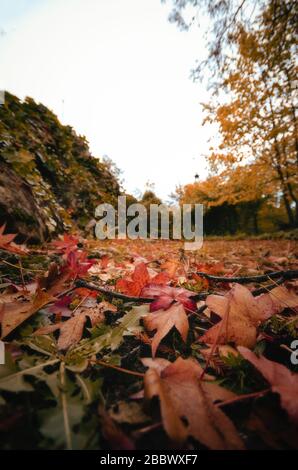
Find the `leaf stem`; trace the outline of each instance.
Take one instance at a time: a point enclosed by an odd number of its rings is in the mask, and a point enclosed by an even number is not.
[[[217,404],[215,404],[215,406],[220,407],[236,402],[247,399],[253,398],[257,398],[262,396],[266,394],[272,390],[269,388],[262,391],[245,394],[238,396],[229,400],[224,401]]]
[[[136,376],[140,377],[144,377],[145,374],[143,373],[138,372],[134,371],[124,368],[107,363],[101,360],[90,360],[91,363],[95,363],[101,365],[105,367],[111,368],[120,372]]]
[[[11,374],[1,378],[0,381],[0,386],[1,384],[1,383],[5,383],[6,380],[10,380],[15,377],[26,374],[29,375],[35,370],[39,368],[42,368],[56,363],[60,361],[59,359],[55,359],[37,365],[23,370],[17,372],[13,374]]]
[[[72,450],[72,443],[71,432],[68,413],[67,404],[67,400],[65,388],[66,386],[65,367],[65,363],[61,361],[60,368],[60,375],[61,389],[60,393],[62,410],[63,414],[63,418],[66,440],[66,446],[67,450]]]
[[[44,273],[44,271],[40,269],[34,269],[26,268],[22,266],[22,268],[19,267],[21,266],[16,265],[5,260],[1,260],[1,263],[5,264],[9,266],[19,270],[22,269],[23,271],[34,272]]]

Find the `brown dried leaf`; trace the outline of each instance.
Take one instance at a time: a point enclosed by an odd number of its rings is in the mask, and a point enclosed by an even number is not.
[[[33,298],[29,298],[19,293],[15,294],[10,294],[3,296],[0,300],[1,334],[1,339],[9,335],[17,327],[40,309],[55,299],[53,297],[44,291],[38,290]]]
[[[294,374],[285,366],[276,362],[268,360],[264,356],[258,357],[251,351],[244,347],[238,347],[238,349],[244,358],[253,364],[270,384],[273,392],[280,394],[281,405],[287,412],[292,421],[298,424],[298,404],[297,400],[298,392],[298,373]]]
[[[34,335],[43,335],[51,333],[57,330],[60,330],[60,334],[58,340],[58,346],[59,350],[66,350],[80,341],[82,337],[85,323],[88,316],[90,318],[92,326],[93,326],[105,320],[104,312],[108,310],[114,311],[117,309],[113,305],[105,301],[103,301],[95,307],[76,312],[76,315],[64,322],[61,322],[56,324],[43,327],[34,332]]]
[[[144,323],[146,328],[150,331],[157,330],[157,331],[153,338],[152,343],[152,354],[154,358],[158,347],[161,341],[168,333],[171,329],[175,326],[181,335],[182,338],[185,342],[187,337],[189,326],[188,320],[183,305],[179,303],[174,303],[171,307],[166,310],[160,310],[153,312],[149,313],[144,319]]]
[[[208,330],[200,339],[200,341],[209,344],[217,343],[218,344],[225,344],[230,341],[237,345],[241,345],[251,347],[255,345],[257,334],[257,327],[263,317],[263,312],[261,307],[248,289],[240,284],[235,284],[226,296],[211,295],[207,297],[206,302],[208,308],[218,314],[223,320]]]
[[[121,429],[113,420],[110,416],[106,411],[103,406],[99,406],[98,411],[101,423],[101,429],[103,436],[107,442],[111,450],[135,450],[135,446],[133,442]]]
[[[61,273],[58,265],[54,262],[50,263],[48,271],[43,275],[37,277],[38,285],[41,289],[45,289],[48,293],[54,296],[61,293],[65,288],[65,284],[69,276],[67,272]]]
[[[278,286],[269,292],[256,297],[256,300],[263,313],[263,318],[264,320],[269,318],[273,315],[278,314],[284,310],[285,308],[298,309],[298,296],[294,292],[289,290],[284,286]]]
[[[178,359],[169,365],[159,374],[155,368],[149,368],[145,375],[145,398],[150,399],[154,396],[159,396],[162,417],[165,430],[174,442],[181,444],[191,435],[208,448],[215,449],[244,449],[243,444],[232,422],[219,408],[214,405],[212,401],[231,398],[231,393],[214,384],[200,381],[202,369],[198,364],[191,360]]]

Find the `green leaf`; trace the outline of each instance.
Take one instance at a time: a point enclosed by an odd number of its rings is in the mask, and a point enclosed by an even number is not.
[[[55,408],[50,408],[38,414],[42,420],[40,431],[44,437],[52,440],[55,444],[55,448],[67,448],[71,449],[75,448],[79,448],[78,442],[79,436],[73,435],[73,427],[80,424],[84,414],[83,404],[78,400],[69,398],[65,407],[62,407],[60,401]],[[65,419],[67,419],[67,426],[69,426],[68,437],[69,435],[71,440],[67,439],[65,428]],[[67,413],[67,418],[65,418],[65,413]]]
[[[48,356],[52,356],[56,354],[57,348],[55,342],[54,342],[52,337],[48,335],[45,335],[41,336],[33,336],[26,338],[20,343],[19,344],[28,346],[31,349],[35,351]]]
[[[143,331],[143,327],[139,324],[141,319],[148,314],[149,310],[148,305],[140,305],[142,306],[134,307],[119,320],[118,326],[111,328],[107,331],[104,329],[105,333],[94,338],[95,339],[82,340],[77,347],[70,351],[66,356],[66,361],[71,362],[76,356],[85,357],[89,357],[102,351],[103,349],[108,348],[113,351],[119,347],[123,340],[124,336],[132,335],[137,333]]]
[[[47,366],[53,365],[59,362],[59,359],[53,359],[48,361],[39,363],[39,364],[21,370],[17,370],[11,367],[11,365],[7,365],[6,371],[3,375],[2,365],[1,368],[0,389],[13,392],[32,391],[33,389],[32,385],[26,381],[26,376],[34,376],[41,380],[47,381],[52,391],[56,389],[55,388],[53,382],[54,378],[47,374],[43,369]]]
[[[79,434],[74,433],[74,427],[79,425],[84,415],[84,402],[79,395],[73,396],[77,385],[72,381],[71,381],[67,373],[65,363],[61,361],[58,373],[58,386],[59,392],[57,402],[57,406],[46,411],[41,412],[40,416],[42,420],[41,431],[45,438],[52,439],[55,443],[55,447],[59,448],[63,447],[69,449],[79,448]]]
[[[143,327],[140,326],[140,319],[147,315],[149,312],[149,305],[142,305],[137,307],[133,307],[130,312],[126,313],[119,322],[119,326],[113,329],[110,336],[109,341],[109,347],[113,350],[117,349],[120,345],[123,340],[123,336],[128,336],[143,331]]]
[[[89,404],[91,403],[98,398],[103,402],[104,400],[101,392],[101,388],[103,383],[103,379],[104,378],[100,377],[95,380],[92,380],[88,378],[83,377],[79,374],[76,374],[76,381],[82,392],[83,397],[85,404]]]

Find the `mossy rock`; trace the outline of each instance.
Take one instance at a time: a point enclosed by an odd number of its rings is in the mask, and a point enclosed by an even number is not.
[[[46,107],[27,97],[23,102],[13,95],[5,93],[5,104],[0,107],[0,224],[6,222],[9,230],[18,233],[20,239],[35,242],[42,242],[72,227],[84,228],[86,222],[93,218],[96,206],[104,201],[115,204],[120,193],[118,181],[105,163],[91,155],[86,137],[78,136],[71,127],[62,125],[55,114]]]

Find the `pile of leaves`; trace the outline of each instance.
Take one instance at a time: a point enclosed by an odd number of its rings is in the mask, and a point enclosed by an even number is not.
[[[3,226],[0,232],[0,250],[8,256],[1,259],[0,304],[1,338],[5,345],[5,364],[0,365],[0,428],[2,449],[67,449],[223,449],[298,448],[298,371],[296,350],[298,345],[297,247],[294,242],[274,241],[206,242],[198,253],[184,252],[182,243],[171,241],[120,240],[100,242],[68,234],[41,249],[29,249],[14,243],[14,235],[6,234]]]

